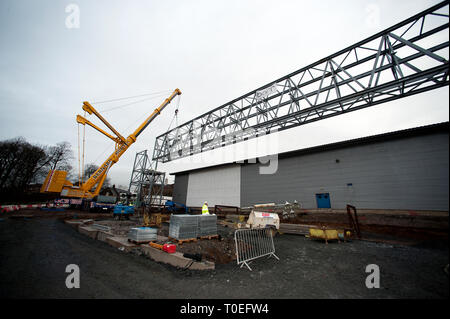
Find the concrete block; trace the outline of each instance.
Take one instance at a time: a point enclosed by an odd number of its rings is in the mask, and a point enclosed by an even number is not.
[[[84,220],[80,220],[82,221],[84,225],[90,225],[94,223],[95,221],[92,219],[82,219]]]
[[[83,224],[80,220],[65,220],[64,222],[69,225],[77,229],[80,225],[84,225]]]
[[[154,260],[160,262],[172,265],[173,266],[183,268],[187,267],[191,262],[192,260],[183,256],[183,253],[177,252],[170,254],[158,249],[152,247],[147,245],[141,245],[141,250],[147,255]],[[208,270],[215,269],[215,263],[207,261],[197,262],[194,261],[188,269],[197,270]]]
[[[128,241],[128,238],[126,237],[112,236],[114,237],[108,237],[106,238],[106,242],[110,245],[117,248],[122,249],[127,252],[131,251],[132,249],[139,246]]]
[[[99,230],[97,234],[97,240],[99,240],[103,242],[107,242],[107,238],[115,236],[114,235],[113,233]]]
[[[94,239],[97,239],[97,236],[98,230],[94,228],[87,226],[79,226],[78,229],[79,232],[90,237]]]

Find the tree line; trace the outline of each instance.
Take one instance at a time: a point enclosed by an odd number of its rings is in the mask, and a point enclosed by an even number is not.
[[[62,170],[68,172],[67,178],[76,185],[78,184],[78,174],[74,170],[71,164],[74,159],[71,143],[64,141],[51,146],[34,144],[27,141],[22,137],[16,138],[0,141],[0,200],[3,202],[9,199],[23,198],[23,195],[30,184],[42,184],[50,170]],[[85,166],[84,173],[84,181],[99,167],[91,163]],[[104,186],[108,186],[109,180],[104,182]]]

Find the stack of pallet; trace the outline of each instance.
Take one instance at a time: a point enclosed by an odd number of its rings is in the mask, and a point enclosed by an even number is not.
[[[198,228],[198,223],[199,215],[171,215],[169,231],[169,237],[179,240],[197,238]]]
[[[153,241],[157,239],[157,230],[156,228],[144,227],[140,227],[136,228],[131,228],[129,232],[128,233],[128,237],[129,241],[140,243]]]
[[[199,217],[198,232],[198,236],[202,237],[205,236],[213,236],[217,235],[217,216],[215,215],[200,215]]]
[[[217,236],[217,215],[189,215],[185,214],[181,215],[176,215],[172,214],[170,221],[169,233],[169,237],[179,240],[187,239],[191,239],[199,237],[212,236]]]

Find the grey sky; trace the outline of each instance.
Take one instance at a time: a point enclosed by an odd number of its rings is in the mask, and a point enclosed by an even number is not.
[[[0,4],[0,101],[1,113],[0,140],[21,136],[34,143],[51,144],[66,140],[72,144],[75,155],[77,155],[77,133],[76,114],[83,114],[81,107],[83,101],[97,101],[161,91],[171,91],[178,87],[182,92],[179,117],[180,124],[265,84],[333,53],[434,5],[441,1],[360,1],[121,1],[117,0],[93,1],[46,1],[2,0]],[[279,134],[277,148],[281,151],[445,121],[449,120],[448,103],[448,87],[299,127]],[[128,185],[135,153],[144,149],[152,149],[155,137],[166,131],[173,116],[174,105],[170,105],[139,137],[137,141],[111,170],[109,175],[115,184]],[[128,136],[165,97],[159,98],[103,114],[123,135]],[[101,164],[113,150],[113,143],[92,129],[87,128],[86,161]],[[73,2],[80,7],[80,29],[67,29],[65,23],[68,14],[64,9]],[[367,23],[369,6],[376,6],[380,13],[378,24]],[[159,168],[168,171],[175,171],[196,166],[172,162]],[[116,104],[93,104],[101,111]],[[262,153],[271,151],[270,147],[261,149]]]

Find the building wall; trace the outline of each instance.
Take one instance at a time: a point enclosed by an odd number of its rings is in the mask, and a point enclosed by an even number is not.
[[[344,208],[348,202],[359,208],[387,209],[440,210],[448,210],[449,178],[449,164],[448,133],[435,133],[435,134],[411,137],[314,153],[279,159],[277,172],[271,176],[258,174],[259,164],[250,164],[242,166],[241,177],[241,206],[248,206],[259,203],[281,202],[297,200],[306,208],[317,208],[315,193],[330,193],[331,208]]]
[[[189,174],[180,174],[175,176],[174,186],[173,193],[172,197],[174,202],[185,204],[186,205]]]
[[[225,205],[240,206],[240,195],[241,171],[239,165],[228,165],[219,167],[209,168],[189,173],[186,205],[195,207],[203,205],[204,201],[207,201],[209,207],[213,207],[215,205]]]

